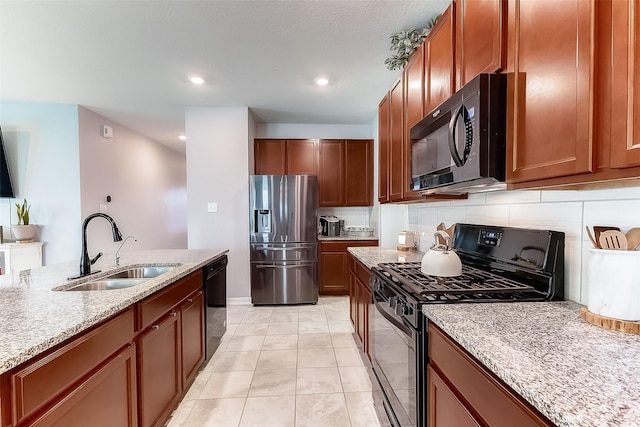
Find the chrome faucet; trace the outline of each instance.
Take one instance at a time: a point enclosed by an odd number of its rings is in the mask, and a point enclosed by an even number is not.
[[[122,241],[122,236],[114,220],[109,216],[103,213],[95,213],[86,217],[82,226],[82,253],[80,261],[80,272],[79,276],[72,277],[68,279],[73,279],[85,276],[91,274],[91,265],[95,263],[103,254],[102,252],[98,253],[93,259],[89,258],[87,247],[87,227],[89,222],[94,218],[101,217],[109,221],[112,228],[113,238],[113,242]]]
[[[115,257],[114,264],[115,266],[119,266],[119,262],[120,258],[118,255],[119,252],[122,248],[128,239],[132,238],[134,242],[137,242],[137,239],[133,236],[129,235],[131,236],[127,236],[122,242],[118,248],[115,253]]]

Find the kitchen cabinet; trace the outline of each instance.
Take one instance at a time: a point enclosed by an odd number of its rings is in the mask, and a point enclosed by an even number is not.
[[[591,54],[594,45],[592,36],[594,2],[585,0],[569,0],[561,2],[534,2],[509,0],[509,55],[514,61],[510,70],[507,131],[507,183],[513,183],[592,172],[593,141],[592,137],[593,99],[593,58]]]
[[[295,139],[291,140],[275,139],[254,139],[254,162],[256,175],[271,175],[304,174],[316,175],[318,170],[318,155],[317,140],[313,139]]]
[[[198,306],[203,310],[202,291],[202,269],[180,280],[174,284],[145,299],[138,304],[138,323],[142,332],[138,340],[140,423],[142,427],[161,425],[168,417],[187,386],[184,380],[195,376],[193,363],[199,366],[204,357],[203,312],[196,316],[191,309]],[[198,340],[185,345],[189,338]]]
[[[349,253],[350,287],[350,318],[359,341],[365,354],[369,355],[369,312],[370,308],[373,303],[372,295],[372,291],[369,286],[370,270],[353,256]]]
[[[402,74],[390,90],[389,97],[389,141],[388,152],[389,172],[388,176],[389,182],[389,202],[398,202],[403,200],[405,184],[404,182],[405,174],[405,159],[407,155],[404,139],[404,77]]]
[[[79,418],[89,409],[105,416],[102,422],[123,421],[112,425],[136,425],[137,410],[136,395],[136,376],[134,334],[134,310],[130,308],[77,337],[71,339],[48,352],[0,376],[1,393],[0,398],[2,426],[51,425],[86,425],[86,419]],[[79,405],[87,405],[83,408],[75,408]]]
[[[373,140],[352,140],[320,139],[319,144],[320,149],[318,179],[319,195],[319,207],[358,206],[373,206]]]
[[[425,40],[423,48],[424,52],[424,117],[438,105],[450,97],[455,91],[455,9],[456,3],[452,2],[435,24]]]
[[[42,250],[43,242],[34,242],[32,243],[10,243],[0,244],[0,274],[8,274],[42,266],[43,262]]]
[[[403,146],[402,151],[403,156],[402,200],[416,199],[420,199],[420,193],[411,190],[411,146],[410,129],[424,117],[424,90],[425,78],[424,50],[425,46],[423,42],[421,47],[416,50],[410,58],[404,70],[404,102],[403,113],[404,117],[403,132]]]
[[[427,414],[430,426],[475,426],[486,425],[494,427],[527,427],[554,426],[551,422],[531,406],[478,362],[453,340],[431,322],[428,327],[428,343],[429,361],[427,378],[428,394]]]
[[[506,65],[506,24],[507,0],[456,0],[456,7],[456,91],[480,73],[493,73],[504,69]],[[552,28],[547,22],[541,21],[538,25],[542,25],[545,29],[540,28],[540,45],[545,44],[557,37]],[[547,24],[550,32],[545,32]],[[529,2],[537,4],[546,2]]]
[[[611,81],[611,142],[611,168],[624,168],[636,166],[640,166],[640,55],[638,55],[640,44],[640,6],[637,1],[629,0],[611,1],[612,59],[612,66],[615,77]]]
[[[350,276],[348,247],[374,246],[378,246],[378,240],[320,240],[318,245],[319,255],[319,291],[320,295],[349,295],[350,289]]]
[[[389,154],[390,132],[389,124],[390,116],[390,109],[389,94],[386,94],[379,104],[378,109],[378,199],[379,203],[384,203],[389,202]]]

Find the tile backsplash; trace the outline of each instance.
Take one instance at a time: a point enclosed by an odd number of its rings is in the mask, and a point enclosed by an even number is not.
[[[431,245],[436,227],[442,221],[448,226],[453,223],[461,222],[563,231],[565,235],[565,298],[584,304],[587,304],[587,275],[590,258],[589,250],[592,246],[585,231],[585,226],[602,225],[617,226],[624,232],[634,227],[640,227],[640,187],[620,189],[580,191],[507,191],[470,195],[468,199],[444,202],[413,204],[408,206],[408,229],[420,233],[420,248],[425,251]]]

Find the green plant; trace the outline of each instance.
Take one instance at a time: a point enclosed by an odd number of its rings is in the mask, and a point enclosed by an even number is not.
[[[16,225],[29,225],[29,215],[30,205],[27,204],[26,198],[25,198],[22,205],[18,203],[16,203],[16,210],[18,218],[18,224]]]
[[[404,30],[396,33],[391,36],[391,46],[390,50],[396,50],[395,54],[385,60],[388,70],[398,70],[404,68],[413,52],[418,49],[441,15],[438,15],[431,18],[424,29]]]

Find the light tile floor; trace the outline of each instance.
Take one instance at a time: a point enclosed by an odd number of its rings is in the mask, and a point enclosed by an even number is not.
[[[199,373],[190,389],[168,423],[168,427],[258,426],[263,427],[301,427],[305,426],[348,427],[376,427],[380,425],[376,416],[371,396],[371,384],[366,365],[352,335],[353,329],[349,319],[349,297],[321,297],[317,305],[260,307],[246,306],[231,306],[227,308],[227,331],[217,352],[205,368]]]

